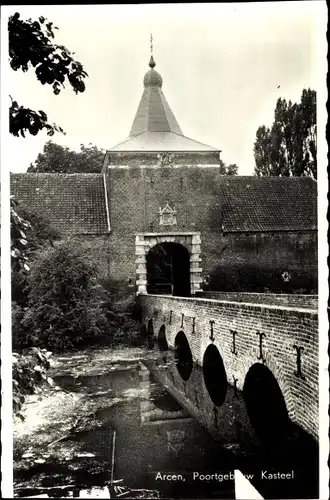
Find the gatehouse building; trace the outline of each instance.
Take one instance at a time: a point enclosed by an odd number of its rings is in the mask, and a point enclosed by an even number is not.
[[[121,287],[137,294],[155,293],[189,296],[204,290],[266,292],[298,291],[311,294],[317,290],[317,182],[307,177],[294,178],[223,175],[220,166],[220,149],[185,136],[163,92],[163,78],[155,68],[155,61],[152,55],[143,82],[143,92],[128,137],[107,151],[99,174],[80,174],[25,173],[11,174],[11,190],[22,207],[45,218],[63,237],[72,239],[92,253],[103,276],[116,280]]]

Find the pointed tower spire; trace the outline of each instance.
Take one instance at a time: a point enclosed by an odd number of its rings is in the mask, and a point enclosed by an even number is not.
[[[156,65],[153,55],[153,37],[150,33],[150,48],[151,54],[149,62],[149,71],[145,74],[143,82],[144,84],[144,91],[130,132],[130,136],[134,136],[146,132],[170,132],[182,135],[181,129],[172,111],[169,106],[161,89],[163,82],[162,76],[154,69]]]
[[[213,151],[218,152],[218,150],[209,146],[185,137],[162,91],[163,80],[159,72],[154,69],[156,65],[153,55],[153,36],[150,32],[150,52],[149,69],[146,73],[143,80],[144,89],[128,138],[112,148],[112,151],[197,151]]]

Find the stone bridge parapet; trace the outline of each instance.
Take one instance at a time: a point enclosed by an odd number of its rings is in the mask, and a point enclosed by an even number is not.
[[[167,344],[170,348],[174,348],[176,335],[181,331],[186,335],[194,362],[202,367],[204,353],[210,344],[215,345],[223,360],[228,383],[236,386],[239,390],[243,390],[245,379],[250,368],[257,363],[265,365],[274,375],[283,395],[289,416],[292,421],[318,440],[319,389],[318,384],[318,315],[316,310],[261,304],[250,304],[241,302],[223,301],[195,297],[189,298],[155,295],[140,295],[139,300],[143,323],[147,326],[151,319],[154,334],[157,338],[160,328],[165,327]]]
[[[259,304],[265,304],[289,307],[312,309],[317,310],[318,306],[318,295],[290,294],[261,293],[247,292],[236,292],[214,291],[197,291],[195,295],[199,298],[205,298],[219,300]]]

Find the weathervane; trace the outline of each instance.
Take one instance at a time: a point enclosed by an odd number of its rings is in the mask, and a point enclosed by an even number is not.
[[[153,37],[151,32],[150,37],[150,47],[151,55],[153,55]]]

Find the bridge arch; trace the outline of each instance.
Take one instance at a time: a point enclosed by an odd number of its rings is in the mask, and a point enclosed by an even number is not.
[[[270,369],[263,363],[255,362],[249,369],[245,377],[243,389],[243,396],[247,412],[252,426],[257,435],[264,441],[271,441],[278,444],[282,438],[286,438],[292,427],[284,396],[276,378]]]
[[[167,351],[168,349],[168,344],[166,336],[166,330],[165,325],[162,325],[160,329],[159,330],[158,337],[158,341],[159,349],[162,351]]]
[[[273,374],[279,386],[284,398],[290,419],[294,422],[296,419],[295,410],[289,381],[285,375],[284,370],[280,368],[279,364],[269,351],[263,351],[264,364],[262,360],[258,360],[259,350],[256,346],[244,352],[244,356],[238,354],[236,361],[236,369],[234,374],[238,378],[237,387],[241,390],[243,390],[244,381],[247,373],[253,364],[250,360],[255,360],[255,363],[263,364],[268,367]]]
[[[187,338],[184,332],[182,330],[177,333],[174,341],[175,357],[176,364],[179,374],[184,381],[188,381],[192,372],[193,366],[193,361],[192,352]]]
[[[203,360],[203,370],[204,382],[212,402],[219,407],[224,403],[226,397],[228,385],[226,372],[223,360],[217,347],[213,344],[209,344],[204,353]]]

